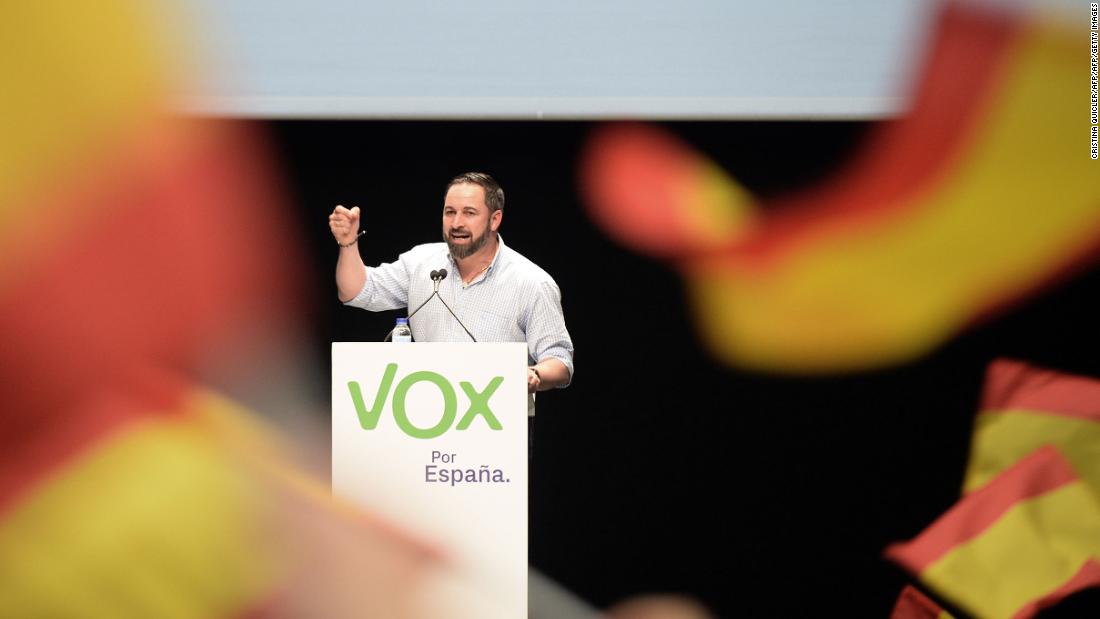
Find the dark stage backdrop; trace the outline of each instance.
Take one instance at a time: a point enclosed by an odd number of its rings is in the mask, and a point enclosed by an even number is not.
[[[957,500],[985,365],[996,356],[1009,356],[1064,370],[1100,376],[1100,270],[1092,269],[979,325],[926,358],[900,367],[836,378],[799,379],[746,373],[716,363],[702,351],[677,273],[661,263],[627,252],[604,237],[587,219],[577,192],[577,157],[592,124],[563,122],[342,122],[288,121],[268,124],[287,176],[320,294],[312,305],[316,363],[328,377],[329,341],[380,340],[399,313],[373,314],[343,307],[336,301],[333,272],[337,251],[326,224],[335,203],[362,206],[367,234],[360,250],[368,265],[391,260],[414,244],[439,241],[443,186],[452,175],[469,170],[489,171],[508,194],[502,231],[507,243],[546,269],[560,284],[566,320],[576,348],[574,385],[540,397],[535,458],[531,474],[531,562],[601,608],[637,592],[672,591],[694,595],[722,616],[886,616],[907,576],[880,558],[885,544],[913,536]],[[853,149],[871,125],[863,123],[671,123],[664,125],[715,159],[760,196],[805,186],[830,173]],[[317,397],[328,399],[328,386],[321,384]]]

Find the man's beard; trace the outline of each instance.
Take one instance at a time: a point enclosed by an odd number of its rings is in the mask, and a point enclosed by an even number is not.
[[[444,232],[444,239],[448,245],[451,256],[456,260],[460,260],[466,258],[475,253],[485,246],[490,236],[490,228],[488,225],[481,236],[474,237],[471,232],[470,242],[463,244],[458,244],[452,241],[449,233]]]

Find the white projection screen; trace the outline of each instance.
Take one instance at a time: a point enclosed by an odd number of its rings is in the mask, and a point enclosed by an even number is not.
[[[839,0],[831,3],[784,0],[539,0],[496,0],[375,2],[346,0],[184,0],[201,59],[202,76],[185,95],[182,106],[193,113],[263,118],[586,119],[609,118],[758,119],[874,119],[896,114],[933,18],[934,3],[911,0]]]

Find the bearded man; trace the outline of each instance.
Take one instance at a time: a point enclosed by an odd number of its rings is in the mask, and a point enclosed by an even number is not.
[[[573,374],[573,345],[564,321],[560,291],[552,277],[534,263],[503,243],[498,231],[503,217],[504,191],[488,173],[468,172],[454,177],[447,186],[442,213],[443,243],[421,244],[400,255],[397,261],[370,268],[363,264],[357,245],[362,235],[359,231],[360,209],[337,206],[329,218],[330,228],[340,248],[336,276],[339,298],[344,304],[375,312],[420,306],[434,293],[433,271],[444,269],[450,274],[439,284],[439,294],[456,316],[440,302],[428,303],[410,317],[410,325],[415,341],[462,342],[475,338],[479,342],[526,342],[528,347],[528,393],[568,386]],[[533,415],[533,397],[529,401],[529,415]]]

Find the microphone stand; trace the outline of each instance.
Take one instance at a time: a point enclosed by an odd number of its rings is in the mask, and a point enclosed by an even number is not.
[[[447,277],[448,273],[446,269],[432,270],[429,275],[434,283],[433,289],[433,293],[412,312],[408,317],[410,319],[418,312],[434,297],[439,299],[450,313],[475,344],[477,340],[465,326],[449,306],[442,298],[438,292],[441,281]],[[396,327],[384,337],[383,343],[391,341],[393,332]]]

